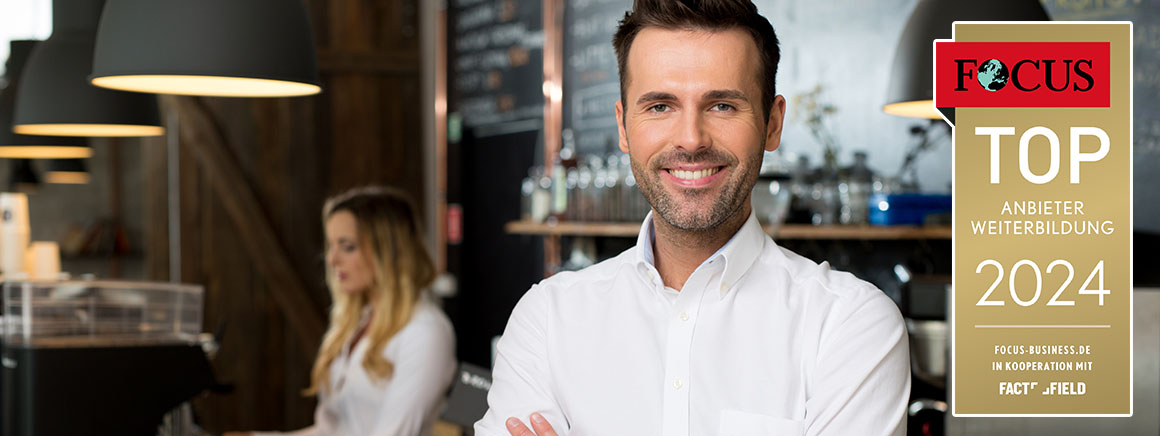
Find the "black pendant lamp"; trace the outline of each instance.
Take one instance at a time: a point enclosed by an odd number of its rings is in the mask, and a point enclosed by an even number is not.
[[[49,39],[37,45],[33,51],[26,67],[18,90],[14,120],[14,131],[21,134],[42,135],[108,137],[141,136],[156,136],[165,133],[159,118],[156,97],[152,95],[108,90],[92,86],[87,80],[91,70],[93,49],[97,26],[104,0],[53,0],[53,33]]]
[[[10,53],[6,65],[6,85],[0,89],[0,158],[30,158],[34,159],[57,158],[84,158],[92,156],[92,150],[86,145],[86,139],[50,136],[31,136],[12,133],[12,119],[16,97],[16,89],[20,82],[22,70],[32,50],[39,41],[19,40],[10,42]]]
[[[87,184],[90,180],[90,174],[87,169],[84,159],[52,159],[47,162],[47,167],[44,174],[44,180],[47,183],[60,184]]]
[[[30,193],[34,192],[39,188],[40,180],[32,165],[32,161],[28,159],[16,159],[10,161],[9,191],[16,192]]]
[[[302,0],[108,0],[98,32],[91,79],[94,85],[112,89],[168,94],[237,97],[279,97],[313,95],[321,91],[312,32]]]
[[[949,0],[920,0],[910,16],[896,48],[884,112],[901,116],[936,119],[940,118],[933,104],[933,40],[938,39],[951,39],[953,21],[1048,21],[1049,17],[1038,0],[981,0],[971,1]]]

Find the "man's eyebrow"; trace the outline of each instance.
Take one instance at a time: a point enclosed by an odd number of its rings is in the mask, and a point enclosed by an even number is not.
[[[703,95],[703,99],[708,100],[746,100],[745,95],[741,91],[730,89],[724,90],[712,90],[707,92]]]
[[[638,105],[651,102],[660,101],[672,101],[677,99],[676,96],[670,93],[662,92],[649,92],[644,94],[639,97],[636,103]]]
[[[703,94],[702,98],[705,100],[746,100],[745,94],[739,90],[731,89],[723,89],[721,90],[710,90]],[[638,99],[636,103],[638,105],[659,101],[668,101],[677,100],[677,97],[671,93],[654,91],[643,94]]]

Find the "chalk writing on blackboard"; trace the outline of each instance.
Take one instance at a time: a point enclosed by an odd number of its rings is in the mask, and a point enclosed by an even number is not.
[[[584,154],[602,154],[608,152],[617,137],[617,131],[614,106],[620,95],[616,56],[612,46],[612,38],[620,21],[632,4],[631,0],[580,0],[568,2],[565,12],[565,72],[564,77],[565,103],[564,114],[566,127],[573,129],[578,151]]]
[[[514,0],[455,0],[451,15],[454,25],[450,64],[452,71],[450,82],[454,105],[452,110],[461,116],[465,127],[481,127],[514,122],[527,125],[524,121],[542,118],[544,100],[538,84],[543,80],[543,49],[542,12],[539,2],[518,2]]]

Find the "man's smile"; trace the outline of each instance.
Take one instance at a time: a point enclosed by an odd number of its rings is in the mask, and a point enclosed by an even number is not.
[[[704,187],[722,178],[722,171],[728,166],[722,165],[690,164],[685,164],[670,168],[662,168],[662,171],[668,181],[682,187]]]

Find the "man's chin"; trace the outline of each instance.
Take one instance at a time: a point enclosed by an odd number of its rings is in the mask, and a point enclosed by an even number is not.
[[[723,194],[721,187],[717,186],[688,187],[670,186],[665,186],[664,188],[671,203],[679,208],[678,210],[707,210],[711,209]]]
[[[660,212],[659,214],[662,219],[671,226],[686,231],[705,231],[714,228],[720,224],[711,213],[686,214],[678,213],[668,213]],[[698,209],[680,209],[685,210],[711,211],[711,206],[696,206]]]

